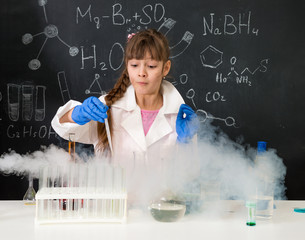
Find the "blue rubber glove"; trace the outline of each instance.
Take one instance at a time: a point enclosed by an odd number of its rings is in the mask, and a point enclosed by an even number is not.
[[[88,97],[82,104],[77,106],[73,109],[71,117],[74,122],[80,125],[84,125],[92,120],[97,121],[104,123],[105,119],[106,117],[107,119],[107,114],[108,106],[104,104],[96,97]]]
[[[177,140],[182,143],[187,143],[197,132],[199,128],[199,122],[198,118],[196,114],[192,109],[191,107],[183,103],[180,107],[177,117],[176,122],[176,131],[178,135],[178,136]]]

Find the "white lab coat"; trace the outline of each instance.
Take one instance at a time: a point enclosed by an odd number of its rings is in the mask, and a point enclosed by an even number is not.
[[[163,104],[146,136],[144,134],[141,115],[141,110],[136,103],[134,88],[130,85],[123,97],[116,102],[111,106],[112,118],[112,137],[113,155],[114,159],[124,165],[125,161],[129,159],[133,159],[135,154],[141,154],[146,153],[146,160],[150,162],[162,158],[173,149],[176,143],[177,136],[176,131],[176,120],[180,105],[185,102],[175,87],[167,81],[163,81],[161,88],[163,99]],[[97,122],[92,121],[84,125],[79,125],[75,123],[59,123],[59,119],[68,111],[81,103],[73,100],[71,100],[63,106],[59,108],[55,116],[52,121],[52,126],[59,136],[67,140],[69,139],[69,133],[75,133],[75,141],[81,143],[97,145],[98,141],[97,126]],[[104,96],[98,98],[105,103]],[[96,148],[96,154],[100,154]],[[152,155],[155,160],[152,160]]]
[[[113,156],[111,161],[125,168],[129,185],[130,192],[137,192],[147,196],[147,191],[151,193],[160,191],[166,179],[170,178],[174,182],[185,182],[197,175],[199,170],[198,160],[194,155],[197,148],[192,146],[196,144],[191,144],[192,147],[185,150],[183,144],[177,144],[176,122],[177,114],[181,105],[184,101],[180,94],[172,84],[164,80],[161,87],[163,98],[163,105],[157,115],[146,136],[144,133],[141,114],[141,110],[136,103],[135,94],[133,86],[129,86],[123,97],[117,101],[111,106],[112,118],[112,138]],[[97,126],[97,122],[92,121],[84,125],[79,125],[75,123],[59,123],[59,120],[67,111],[82,103],[72,100],[59,108],[51,124],[55,131],[63,138],[69,140],[69,133],[75,133],[75,141],[96,146],[98,142]],[[97,157],[102,154],[95,148]],[[104,96],[98,98],[105,103]],[[196,142],[196,136],[193,140]]]

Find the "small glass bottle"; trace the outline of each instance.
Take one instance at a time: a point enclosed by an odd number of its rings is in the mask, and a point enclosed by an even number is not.
[[[246,224],[249,226],[255,226],[256,224],[256,202],[254,201],[248,201],[246,202],[247,212],[247,220]]]
[[[271,219],[273,214],[273,209],[274,195],[273,191],[274,185],[273,180],[270,175],[266,170],[266,166],[268,166],[268,162],[269,160],[266,153],[267,142],[259,141],[257,144],[257,155],[255,161],[256,168],[257,172],[257,177],[256,200],[257,205],[256,208],[256,214],[258,219]]]

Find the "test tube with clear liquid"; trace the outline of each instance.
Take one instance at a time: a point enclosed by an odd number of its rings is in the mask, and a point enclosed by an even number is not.
[[[75,162],[75,143],[74,139],[75,135],[74,133],[69,133],[69,137],[68,148],[70,159],[71,162]],[[73,206],[73,200],[61,199],[59,204],[61,210],[69,210],[70,207]],[[70,187],[69,181],[69,177],[68,170],[67,172],[62,174],[62,187]]]

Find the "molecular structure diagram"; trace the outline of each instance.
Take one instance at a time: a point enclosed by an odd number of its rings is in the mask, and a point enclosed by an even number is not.
[[[216,120],[224,122],[228,127],[233,127],[237,128],[236,122],[234,118],[230,116],[224,119],[225,118],[216,117],[208,113],[204,110],[202,109],[198,109],[195,103],[194,98],[196,93],[194,89],[192,88],[187,91],[186,96],[189,100],[190,99],[193,105],[196,110],[196,114],[198,115],[199,119],[199,121],[203,123],[204,122],[209,119],[212,120]]]
[[[39,62],[39,57],[44,47],[49,39],[56,38],[65,45],[69,48],[69,53],[72,57],[76,56],[79,52],[79,50],[77,47],[68,45],[68,44],[59,37],[59,32],[57,26],[56,26],[52,24],[48,24],[48,20],[46,12],[45,7],[47,3],[47,0],[38,0],[38,5],[42,7],[43,9],[46,22],[48,25],[44,28],[43,32],[38,33],[33,35],[29,33],[27,33],[22,36],[22,40],[23,44],[27,45],[31,43],[36,36],[45,35],[45,40],[40,49],[37,56],[28,63],[28,67],[32,70],[36,70],[40,68],[41,64],[40,60]]]

